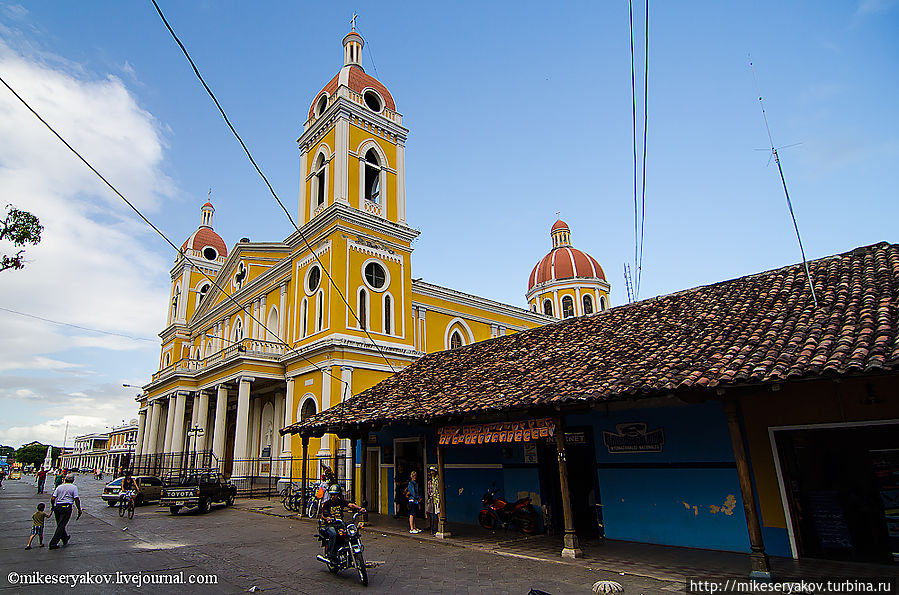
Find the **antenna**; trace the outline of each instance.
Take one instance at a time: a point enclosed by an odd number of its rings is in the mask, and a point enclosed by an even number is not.
[[[631,273],[629,265],[625,261],[624,266],[624,274],[625,282],[628,298],[628,303],[632,303],[635,301],[631,277]]]
[[[815,292],[814,285],[802,243],[800,233],[788,190],[778,152],[775,146],[764,106],[757,75],[751,60],[750,64],[757,90],[761,109],[771,147],[771,151],[779,172],[786,199],[798,241],[805,271],[808,281],[815,308],[817,308],[818,304]]]

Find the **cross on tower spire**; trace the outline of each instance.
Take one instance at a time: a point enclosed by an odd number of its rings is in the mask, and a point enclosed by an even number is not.
[[[351,19],[351,23],[352,31],[355,31],[355,22],[358,15],[354,12],[352,17]]]

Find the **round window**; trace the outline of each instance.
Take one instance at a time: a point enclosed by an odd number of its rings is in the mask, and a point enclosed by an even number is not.
[[[218,255],[216,249],[210,246],[208,246],[203,249],[203,256],[208,260],[212,261],[216,259]]]
[[[328,101],[328,97],[326,94],[322,94],[318,100],[316,104],[315,112],[316,116],[320,116],[325,110],[327,106]]]
[[[379,112],[382,110],[382,102],[380,97],[375,91],[371,90],[364,91],[363,98],[365,103],[372,111]]]
[[[365,266],[364,273],[366,282],[374,289],[380,289],[385,286],[386,278],[386,272],[383,266],[376,262],[370,262]]]
[[[314,266],[310,268],[307,277],[307,290],[309,294],[313,293],[318,287],[320,282],[321,276],[321,272],[319,266]]]

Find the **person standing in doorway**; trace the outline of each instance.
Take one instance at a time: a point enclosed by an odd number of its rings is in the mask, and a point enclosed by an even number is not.
[[[428,477],[426,481],[425,494],[425,510],[428,517],[429,529],[432,534],[436,533],[438,526],[438,518],[440,507],[438,485],[438,472],[436,466],[432,465],[428,469]]]
[[[47,471],[42,464],[41,466],[41,470],[37,472],[37,494],[44,494],[44,485],[47,481]]]
[[[68,475],[65,479],[64,483],[55,489],[51,497],[51,508],[54,513],[56,522],[56,530],[50,541],[48,549],[53,550],[59,548],[58,542],[61,540],[64,546],[68,544],[70,537],[66,531],[66,526],[71,517],[73,503],[76,507],[78,512],[76,519],[80,518],[83,511],[81,505],[77,487],[74,484],[74,476]]]
[[[394,499],[395,509],[394,519],[398,519],[405,513],[407,499],[405,493],[408,480],[403,463],[398,462],[396,468],[394,477],[395,491]]]
[[[410,475],[410,479],[407,485],[405,493],[408,499],[410,532],[412,534],[417,534],[421,532],[415,525],[415,516],[417,516],[422,499],[422,492],[417,482],[417,471],[413,470]]]

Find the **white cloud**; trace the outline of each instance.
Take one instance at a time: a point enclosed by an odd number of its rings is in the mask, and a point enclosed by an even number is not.
[[[28,16],[29,12],[26,8],[19,4],[2,4],[0,8],[9,18],[16,20],[23,20]]]
[[[26,269],[0,273],[4,291],[0,303],[5,308],[84,327],[152,339],[163,325],[168,294],[169,253],[145,224],[6,89],[0,86],[0,208],[11,203],[38,216],[44,228],[40,245],[26,247]],[[133,396],[123,396],[117,375],[135,376],[134,362],[143,370],[152,370],[158,356],[158,344],[58,325],[0,311],[0,399],[9,400],[0,429],[0,441],[14,442],[38,439],[61,441],[60,422],[70,421],[70,435],[98,430],[136,415]],[[140,107],[121,79],[114,76],[89,77],[81,66],[18,43],[16,50],[0,39],[0,72],[5,80],[72,145],[145,214],[153,214],[175,193],[174,183],[163,173],[164,127]],[[29,410],[38,402],[52,407],[39,413]],[[0,246],[0,252],[11,253],[9,243]]]
[[[76,415],[70,415],[60,418],[47,420],[41,423],[28,426],[16,426],[0,431],[0,443],[17,446],[35,440],[47,444],[62,446],[64,438],[68,446],[72,446],[72,438],[77,435],[104,431],[107,425],[106,419],[100,417]]]

